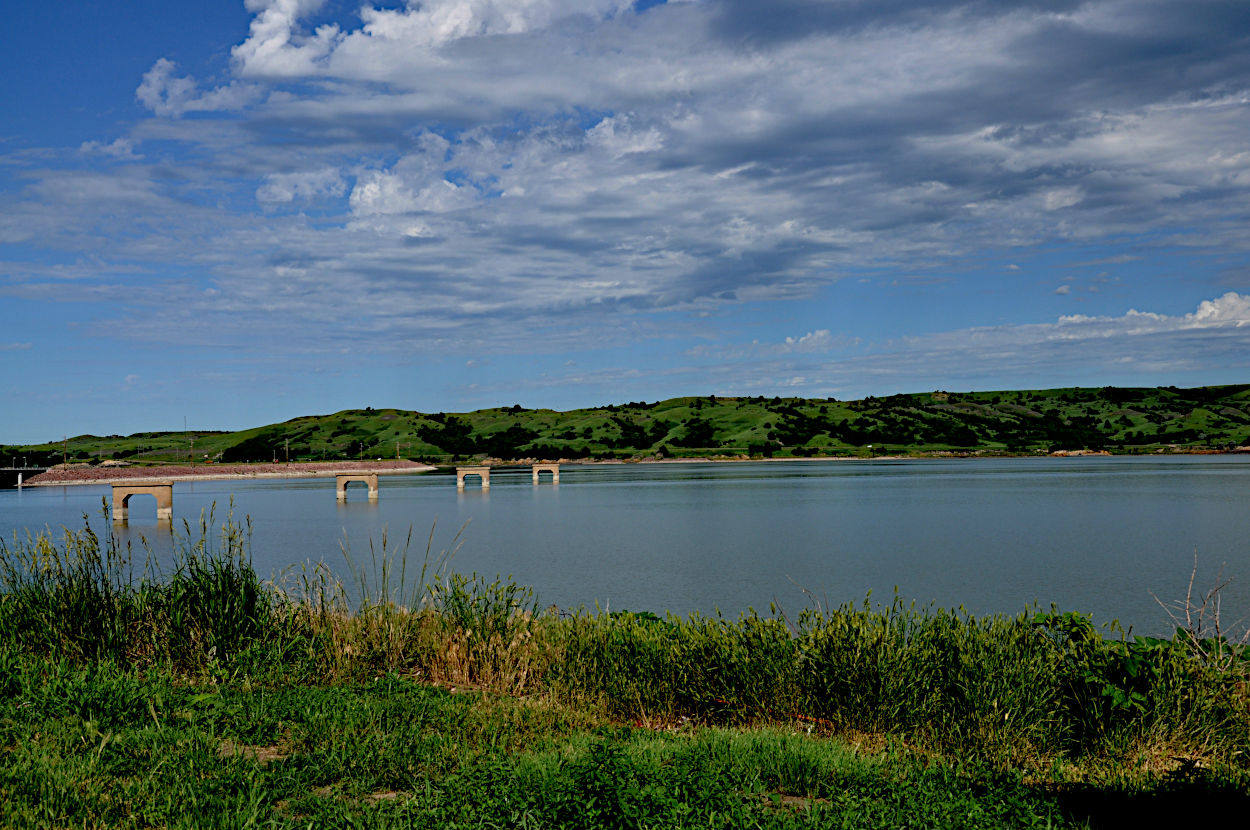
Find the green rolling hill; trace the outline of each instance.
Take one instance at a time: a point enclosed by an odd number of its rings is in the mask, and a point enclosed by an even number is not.
[[[653,403],[636,402],[567,411],[505,407],[462,413],[433,413],[371,408],[311,416],[235,432],[152,432],[121,436],[82,435],[49,444],[0,447],[0,463],[24,456],[30,463],[51,464],[63,460],[91,463],[120,458],[138,464],[264,461],[405,457],[437,463],[476,458],[610,458],[731,456],[800,457],[823,455],[1039,454],[1060,450],[1105,450],[1115,453],[1230,449],[1250,443],[1250,384],[1192,388],[1086,388],[977,392],[928,392],[850,401],[772,397],[682,397]]]

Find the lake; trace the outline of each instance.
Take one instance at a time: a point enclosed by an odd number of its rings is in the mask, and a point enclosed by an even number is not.
[[[376,504],[356,484],[345,504],[336,503],[333,479],[176,482],[173,513],[177,524],[216,503],[220,514],[233,496],[237,514],[252,517],[254,563],[266,577],[299,561],[321,559],[345,574],[340,544],[345,538],[359,559],[387,527],[393,540],[413,527],[415,558],[420,561],[431,526],[436,550],[447,547],[461,530],[453,567],[465,573],[506,574],[534,587],[542,604],[656,611],[740,613],[750,606],[765,612],[774,600],[791,616],[816,599],[829,605],[872,598],[888,602],[896,588],[907,599],[981,612],[1018,612],[1031,601],[1094,614],[1099,622],[1117,618],[1141,633],[1163,633],[1171,627],[1151,592],[1168,601],[1183,597],[1196,553],[1201,567],[1196,587],[1210,588],[1220,567],[1237,579],[1223,592],[1226,624],[1250,611],[1250,456],[1177,456],[1120,458],[934,459],[814,462],[564,465],[559,486],[532,486],[528,469],[492,471],[490,492],[456,490],[454,475],[382,476]],[[100,505],[108,487],[80,486],[0,491],[0,534],[81,525],[83,512],[101,530]],[[170,550],[169,534],[156,524],[154,499],[132,501],[130,523],[120,533],[132,540],[144,536],[162,556]]]

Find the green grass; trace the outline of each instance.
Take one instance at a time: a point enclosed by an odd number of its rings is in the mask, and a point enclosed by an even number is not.
[[[503,699],[480,693],[456,694],[389,675],[367,683],[285,686],[237,682],[189,684],[160,671],[140,677],[105,663],[75,668],[67,664],[21,661],[5,665],[9,693],[0,704],[0,726],[5,746],[0,779],[0,823],[5,826],[194,827],[679,827],[1072,827],[1055,800],[1031,789],[1018,777],[922,758],[902,750],[862,755],[843,742],[777,729],[698,729],[664,732],[617,726],[547,703]]]
[[[373,408],[310,416],[236,432],[166,432],[104,437],[86,435],[41,445],[0,446],[0,458],[24,457],[40,464],[59,463],[63,457],[86,463],[115,458],[137,463],[179,463],[212,461],[333,460],[407,457],[442,463],[469,458],[637,458],[653,456],[802,457],[816,455],[940,454],[945,453],[1024,454],[1087,449],[1126,453],[1225,448],[1250,444],[1250,385],[1194,388],[1083,388],[955,393],[931,392],[847,401],[830,399],[685,397],[651,403],[639,402],[563,412],[505,407],[449,414]]]
[[[1250,674],[1244,648],[1179,633],[1171,640],[1128,639],[1074,614],[1048,612],[983,618],[899,604],[808,610],[796,619],[749,614],[736,619],[539,611],[530,591],[512,582],[451,573],[445,556],[426,550],[424,563],[406,561],[410,545],[381,544],[372,553],[354,604],[323,567],[310,567],[275,587],[257,578],[247,552],[247,528],[228,519],[182,528],[178,558],[168,569],[87,531],[14,542],[0,553],[0,826],[136,826],[1016,827],[1113,826],[1133,815],[1152,821],[1217,804],[1244,812],[1250,802]]]

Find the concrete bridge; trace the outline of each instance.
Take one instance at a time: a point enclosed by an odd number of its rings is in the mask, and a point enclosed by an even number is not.
[[[336,474],[336,496],[338,501],[343,502],[347,499],[347,484],[354,482],[358,482],[366,484],[368,488],[368,500],[377,501],[379,492],[378,477],[377,473],[348,473],[344,474]]]
[[[457,467],[457,489],[461,491],[465,489],[466,476],[477,475],[481,481],[481,489],[485,491],[490,489],[490,466],[464,466],[462,467]]]
[[[159,522],[172,522],[172,481],[155,481],[151,482],[131,482],[112,484],[112,518],[114,523],[124,523],[128,521],[129,504],[132,497],[138,495],[150,495],[156,498],[156,517]]]
[[[462,492],[465,488],[467,476],[478,476],[481,481],[481,488],[484,492],[490,489],[490,475],[491,467],[486,465],[478,465],[476,466],[460,466],[456,468],[457,478],[457,489]],[[532,467],[532,484],[539,485],[542,473],[549,473],[553,484],[558,485],[560,480],[559,463],[534,463]]]
[[[548,472],[552,474],[552,485],[558,485],[560,481],[560,472],[558,463],[536,463],[532,465],[532,483],[537,486],[540,482],[540,475],[544,472]]]
[[[42,467],[16,466],[0,467],[0,489],[20,488],[25,481],[36,475],[46,472],[47,468]]]

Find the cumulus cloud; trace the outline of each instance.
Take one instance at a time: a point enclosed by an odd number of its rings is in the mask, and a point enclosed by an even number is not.
[[[1184,320],[1187,327],[1244,326],[1250,324],[1250,296],[1240,294],[1230,291],[1220,297],[1202,302],[1194,313],[1186,315]]]
[[[160,58],[144,75],[141,83],[136,91],[136,98],[158,116],[179,116],[187,112],[202,111],[223,111],[241,108],[257,98],[259,91],[256,87],[238,82],[208,90],[201,90],[193,77],[175,75],[177,64],[165,58]]]
[[[324,6],[326,0],[246,0],[245,7],[256,15],[251,24],[248,38],[231,51],[243,76],[293,77],[310,74],[316,71],[317,63],[328,55],[342,36],[337,26],[324,24],[311,34],[301,32],[300,20]]]
[[[1199,329],[1231,328],[1235,329],[1250,325],[1250,296],[1230,291],[1221,296],[1202,301],[1194,312],[1174,316],[1131,309],[1121,316],[1062,315],[1052,324],[977,329],[961,332],[958,336],[985,334],[999,340],[1011,339],[1017,342],[1039,342],[1045,340],[1074,340],[1171,333]]]

